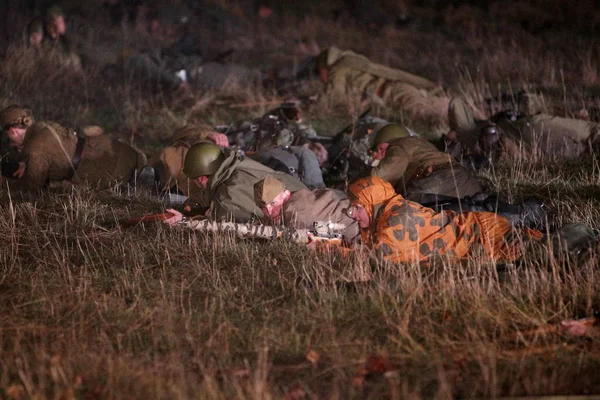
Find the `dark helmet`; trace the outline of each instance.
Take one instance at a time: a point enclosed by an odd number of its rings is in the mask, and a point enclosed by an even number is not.
[[[372,148],[376,147],[382,143],[388,143],[393,140],[410,136],[409,131],[403,126],[393,123],[391,123],[384,126],[377,131],[373,144]]]
[[[2,110],[0,113],[0,129],[6,129],[6,127],[13,125],[17,125],[25,128],[30,126],[35,122],[32,113],[30,109],[22,107],[18,105],[10,105]]]
[[[188,151],[185,158],[183,172],[188,178],[193,179],[203,176],[209,176],[215,173],[225,159],[220,147],[213,143],[200,143],[191,147]]]

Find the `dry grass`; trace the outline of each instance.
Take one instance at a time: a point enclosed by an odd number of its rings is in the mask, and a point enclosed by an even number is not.
[[[118,188],[100,193],[86,187],[65,193],[17,193],[0,188],[0,363],[0,397],[11,398],[436,398],[599,393],[597,336],[575,339],[555,334],[509,339],[511,333],[568,318],[589,316],[598,311],[600,296],[596,253],[579,262],[556,259],[551,252],[530,256],[521,264],[499,267],[478,257],[458,265],[443,260],[428,268],[412,265],[391,266],[358,256],[348,260],[332,255],[319,255],[292,244],[246,241],[157,226],[123,228],[116,222],[121,218],[164,208],[153,200]],[[467,22],[445,33],[429,29],[425,22],[420,31],[388,31],[373,39],[350,21],[330,22],[319,17],[286,17],[279,26],[261,27],[254,37],[224,37],[223,42],[240,44],[239,60],[280,62],[282,58],[266,56],[289,50],[298,36],[314,37],[319,43],[352,48],[377,60],[436,79],[452,92],[468,95],[484,116],[488,111],[482,101],[500,89],[516,92],[523,87],[542,88],[548,109],[566,116],[598,103],[586,95],[598,81],[598,55],[586,40],[575,41],[565,33],[536,37],[502,20],[487,27]],[[97,69],[78,76],[55,70],[52,79],[41,79],[36,65],[4,63],[0,69],[0,105],[27,103],[40,119],[54,119],[69,126],[100,124],[115,135],[151,152],[178,126],[193,122],[222,123],[247,115],[255,116],[269,108],[231,109],[222,101],[251,102],[273,99],[272,92],[242,88],[198,95],[184,102],[167,93],[149,93],[131,81],[105,82]],[[492,190],[499,190],[512,200],[535,194],[547,200],[559,225],[579,220],[600,229],[597,159],[592,157],[568,163],[524,160],[515,165],[501,164],[481,174]],[[359,112],[349,104],[347,110],[333,110],[323,101],[307,107],[306,117],[321,133],[335,132]],[[374,355],[388,361],[387,373],[365,376],[365,362]],[[449,21],[470,21],[474,15],[460,8],[443,15]],[[111,31],[87,35],[92,43],[120,34]],[[398,119],[404,116],[396,109],[377,109],[376,114]],[[257,52],[244,51],[251,41]]]

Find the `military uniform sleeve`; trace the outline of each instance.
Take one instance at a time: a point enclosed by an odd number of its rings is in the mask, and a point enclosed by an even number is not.
[[[254,199],[243,191],[238,189],[243,185],[223,186],[217,189],[212,198],[213,204],[211,212],[217,220],[224,220],[239,222],[247,222],[252,219],[255,212],[260,218],[262,215],[254,203]],[[254,213],[249,210],[254,210]]]
[[[27,184],[30,188],[41,188],[45,186],[48,180],[49,176],[48,174],[49,170],[49,162],[45,156],[41,154],[37,153],[32,153],[26,157],[27,161],[26,162],[25,177]]]
[[[403,178],[409,163],[409,157],[405,150],[401,148],[392,148],[389,146],[384,158],[377,167],[374,167],[371,171],[371,176],[377,176],[391,183],[395,186],[398,181]]]
[[[302,178],[303,183],[309,187],[309,189],[324,189],[325,187],[322,174],[318,160],[315,154],[311,150],[304,148],[295,148],[293,152],[297,155],[299,162],[299,168]]]
[[[347,74],[350,71],[345,68],[339,67],[334,64],[328,68],[327,85],[327,92],[330,97],[337,101],[341,101],[345,99],[346,95],[346,89],[348,84],[347,79]]]

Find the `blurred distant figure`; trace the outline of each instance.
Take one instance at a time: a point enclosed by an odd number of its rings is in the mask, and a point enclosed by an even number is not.
[[[37,18],[32,20],[28,26],[27,37],[27,42],[29,46],[40,48],[44,37],[44,25],[42,19]]]
[[[45,17],[45,32],[42,43],[45,46],[49,56],[56,57],[63,66],[67,66],[77,71],[81,71],[81,59],[75,50],[73,44],[67,36],[67,26],[63,10],[58,5],[52,5],[46,10]]]

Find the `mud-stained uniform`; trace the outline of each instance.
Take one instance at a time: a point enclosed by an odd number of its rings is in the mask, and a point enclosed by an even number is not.
[[[462,198],[466,196],[471,196],[482,190],[481,185],[474,176],[455,159],[447,154],[439,151],[433,144],[423,139],[415,137],[406,137],[394,140],[390,142],[384,157],[378,165],[371,170],[371,176],[379,177],[391,183],[397,192],[404,195],[408,199],[419,202],[423,194],[435,194],[458,198]]]
[[[438,213],[417,203],[407,200],[400,195],[396,195],[389,184],[377,178],[364,178],[351,185],[350,190],[353,201],[363,206],[370,216],[371,225],[369,229],[363,229],[361,233],[365,243],[384,259],[395,263],[406,262],[421,262],[436,256],[445,256],[457,259],[467,258],[479,248],[485,250],[485,255],[491,258],[511,261],[520,257],[523,246],[519,239],[541,240],[543,234],[539,231],[528,229],[521,231],[518,236],[508,220],[490,212],[469,212],[460,214],[450,211]]]
[[[80,184],[87,182],[107,187],[116,182],[128,181],[132,178],[136,170],[142,168],[146,163],[146,158],[144,154],[127,144],[103,135],[91,137],[81,137],[72,130],[50,121],[45,121],[36,123],[28,128],[22,148],[21,157],[27,166],[23,178],[30,188],[40,188],[51,182],[67,182],[71,184]],[[79,163],[73,172],[73,162],[78,144],[80,140],[84,140]]]

